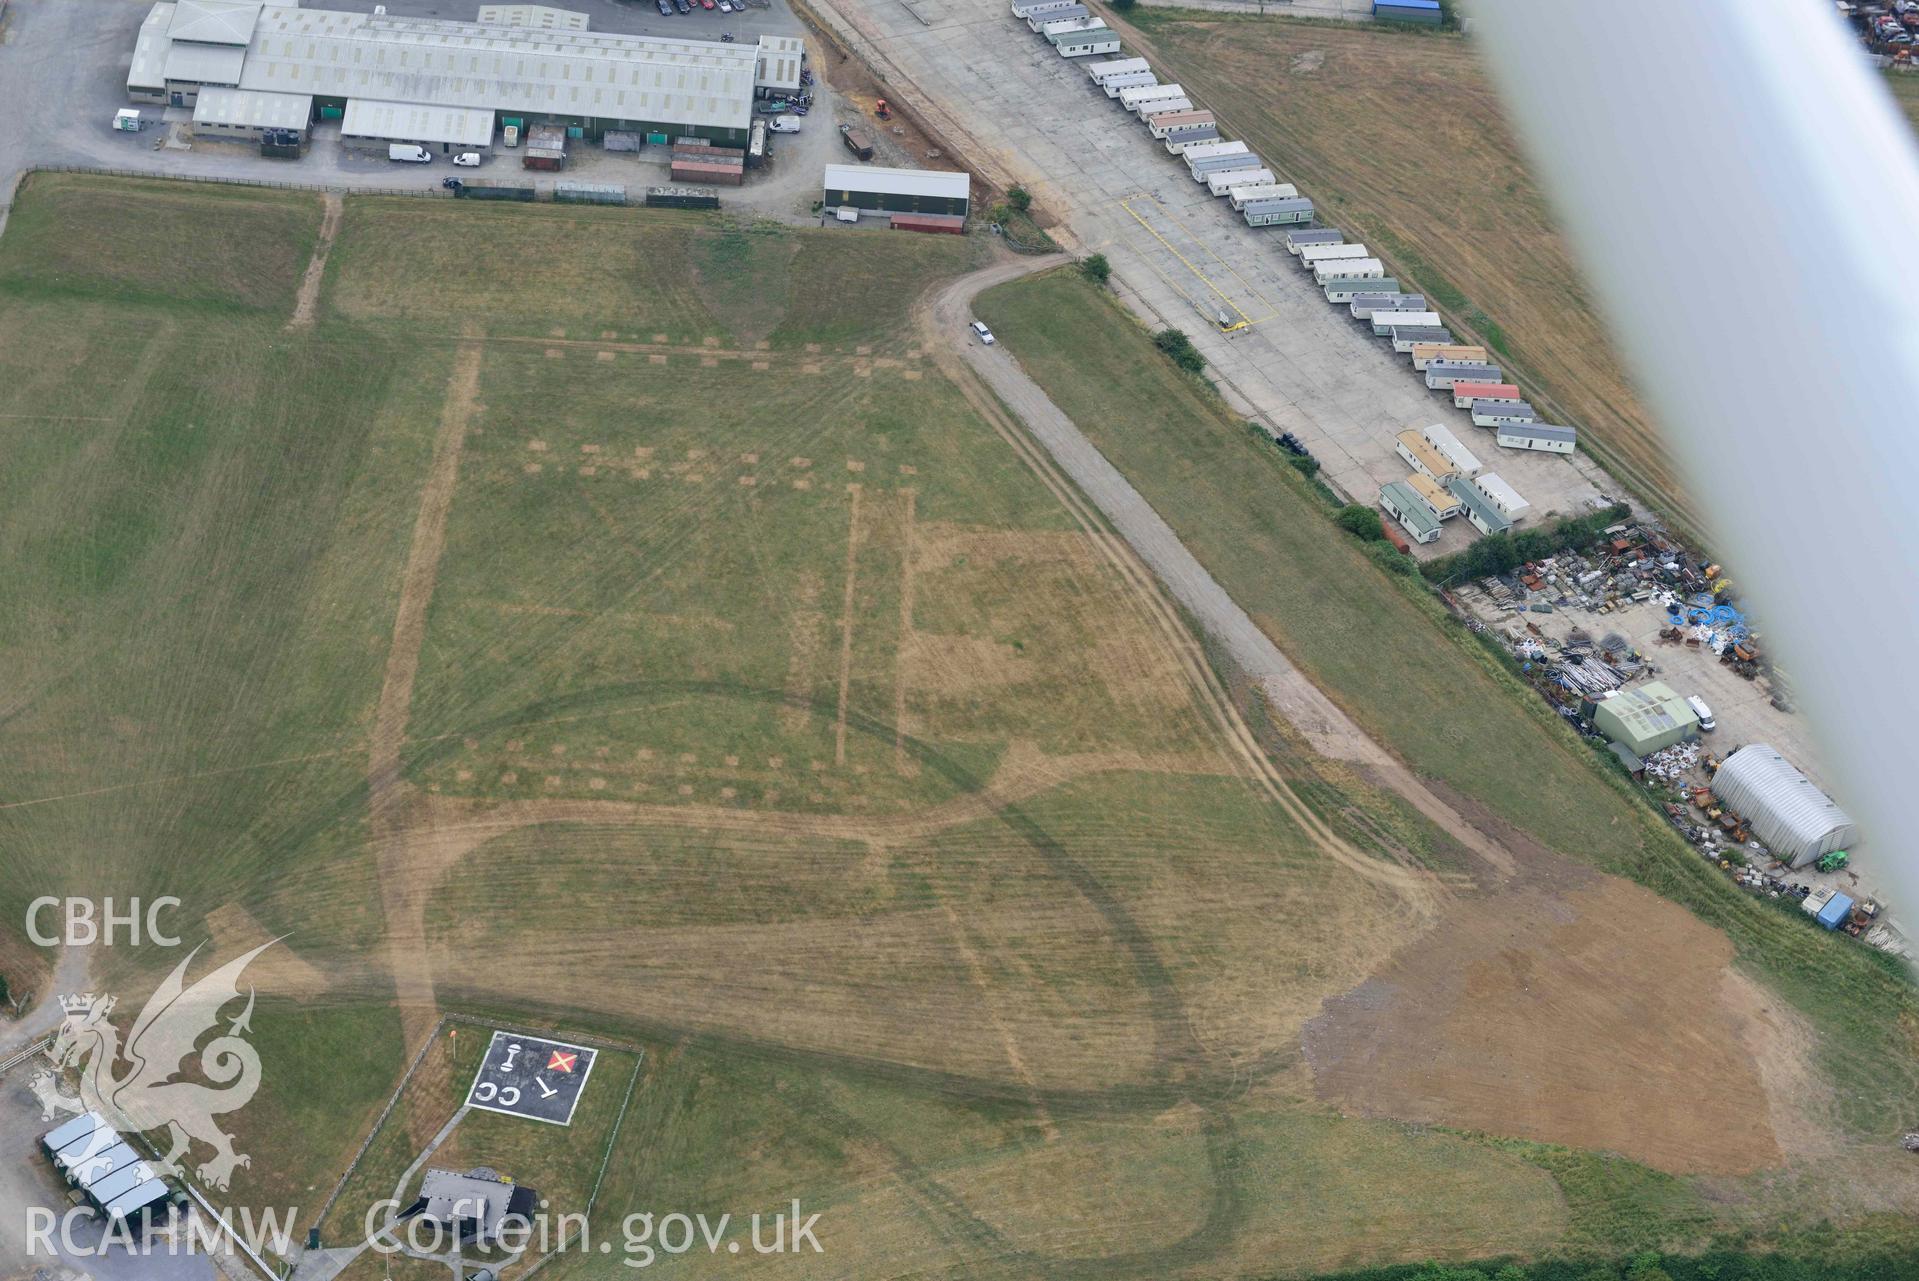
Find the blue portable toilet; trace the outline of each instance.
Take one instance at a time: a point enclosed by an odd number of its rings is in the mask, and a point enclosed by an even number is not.
[[[1815,918],[1821,926],[1830,930],[1836,930],[1849,919],[1854,903],[1850,897],[1842,893],[1836,893],[1820,910]]]

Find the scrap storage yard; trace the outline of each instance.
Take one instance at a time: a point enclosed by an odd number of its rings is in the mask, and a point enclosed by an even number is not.
[[[1228,138],[1192,147],[1150,118],[1152,84],[1124,82],[1103,88],[1087,70],[1130,60],[1130,50],[1070,58],[1046,36],[1047,0],[1006,5],[979,1],[911,15],[849,4],[819,7],[830,26],[972,155],[992,158],[996,185],[1024,184],[1080,251],[1106,253],[1126,295],[1153,324],[1187,329],[1209,363],[1209,375],[1277,438],[1289,433],[1321,463],[1323,479],[1359,501],[1374,503],[1383,484],[1406,480],[1409,468],[1394,450],[1400,433],[1444,422],[1532,505],[1534,519],[1583,514],[1615,487],[1583,453],[1570,458],[1499,446],[1491,427],[1474,426],[1471,410],[1412,366],[1410,344],[1395,351],[1390,331],[1354,314],[1351,293],[1329,302],[1328,284],[1347,283],[1333,268],[1315,275],[1283,243],[1294,213],[1254,226],[1261,212],[1301,197],[1308,217],[1312,191],[1291,181],[1274,158]],[[1437,541],[1416,549],[1420,556],[1444,555],[1478,536],[1469,520],[1447,518]],[[1230,174],[1256,179],[1262,168],[1276,178],[1235,209]],[[1186,85],[1172,106],[1201,113],[1210,105]]]

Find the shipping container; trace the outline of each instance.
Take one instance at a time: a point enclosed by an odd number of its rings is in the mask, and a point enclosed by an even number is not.
[[[1104,86],[1108,80],[1115,77],[1150,71],[1150,65],[1146,59],[1137,57],[1099,61],[1089,65],[1085,69],[1090,79],[1096,84]]]
[[[1261,190],[1274,188],[1272,170],[1265,168],[1212,174],[1208,176],[1207,184],[1212,196],[1229,196],[1237,191],[1247,189]]]
[[[564,168],[567,154],[562,150],[540,147],[527,147],[522,154],[522,164],[525,169],[548,171],[558,171]]]
[[[648,189],[645,199],[646,206],[691,209],[719,209],[720,198],[717,192],[701,188],[656,186]]]
[[[1474,425],[1482,427],[1497,427],[1535,423],[1538,417],[1537,412],[1528,402],[1507,400],[1476,400],[1468,407]]]
[[[1502,381],[1502,371],[1498,366],[1483,362],[1463,362],[1437,361],[1429,364],[1425,371],[1425,384],[1430,389],[1442,390],[1449,389],[1458,381],[1497,382]]]
[[[1415,346],[1411,354],[1414,369],[1423,372],[1433,360],[1447,360],[1485,362],[1490,358],[1486,347],[1460,344],[1420,344]]]
[[[1262,201],[1245,204],[1241,212],[1246,224],[1254,227],[1298,224],[1311,222],[1314,216],[1314,207],[1309,199],[1300,199]]]
[[[1322,287],[1328,282],[1335,279],[1359,279],[1378,280],[1384,278],[1384,266],[1378,258],[1329,259],[1313,265],[1314,281]]]
[[[1356,319],[1369,319],[1375,309],[1426,310],[1426,301],[1423,295],[1394,292],[1368,292],[1358,294],[1349,300],[1350,314]]]
[[[1297,256],[1305,246],[1311,245],[1343,243],[1343,232],[1336,228],[1325,227],[1291,231],[1286,234],[1285,245],[1289,253]]]
[[[767,148],[767,122],[762,119],[755,119],[751,127],[748,146],[746,150],[746,162],[748,168],[760,168],[764,164]]]
[[[1130,87],[1119,90],[1117,96],[1122,107],[1129,111],[1134,111],[1142,103],[1158,99],[1187,97],[1188,95],[1181,85],[1175,83]]]
[[[602,147],[609,152],[639,152],[643,150],[646,141],[643,133],[628,131],[606,130],[602,136]]]
[[[462,199],[531,202],[537,199],[537,190],[531,182],[514,183],[496,180],[478,179],[463,180],[459,188],[454,189],[455,196]]]
[[[1522,498],[1514,489],[1497,474],[1486,473],[1473,478],[1472,484],[1493,506],[1509,519],[1516,521],[1530,511],[1530,503]]]
[[[1164,141],[1165,150],[1170,154],[1179,155],[1199,147],[1214,145],[1222,140],[1217,124],[1196,126],[1169,131]]]
[[[684,140],[678,140],[673,144],[672,155],[676,159],[682,157],[704,159],[739,160],[743,161],[746,155],[745,149],[715,145],[701,140]]]
[[[1451,331],[1442,325],[1402,325],[1391,328],[1391,335],[1394,351],[1400,354],[1409,354],[1412,346],[1424,343],[1454,341]]]
[[[843,145],[861,160],[871,160],[874,153],[872,142],[861,130],[847,126],[840,126]]]
[[[1229,196],[1233,210],[1239,211],[1248,203],[1259,200],[1296,198],[1298,194],[1294,184],[1272,182],[1257,187],[1236,188],[1230,191]]]
[[[895,213],[890,216],[890,227],[895,229],[938,234],[962,235],[965,231],[966,218],[957,215]]]
[[[1372,257],[1371,253],[1363,243],[1347,243],[1343,241],[1301,245],[1296,254],[1303,266],[1310,267],[1321,261]]]
[[[1409,308],[1399,307],[1395,308],[1376,308],[1369,320],[1376,336],[1387,336],[1396,328],[1421,327],[1438,327],[1442,322],[1438,313],[1427,310],[1416,310]]]
[[[675,182],[708,183],[729,186],[740,186],[743,182],[743,165],[732,165],[706,160],[687,159],[673,162],[670,171],[670,178]]]
[[[616,184],[600,184],[571,181],[563,181],[555,184],[553,197],[556,203],[611,205],[624,205],[626,201],[626,187]]]
[[[1151,87],[1158,84],[1156,75],[1149,70],[1114,76],[1103,82],[1102,87],[1107,97],[1117,99],[1124,90],[1135,88]]]
[[[1330,280],[1323,289],[1329,302],[1338,305],[1348,305],[1357,297],[1364,294],[1393,294],[1400,289],[1399,282],[1390,276],[1377,279],[1347,280]]]
[[[1483,399],[1495,401],[1520,402],[1523,398],[1517,385],[1501,383],[1481,383],[1459,382],[1453,388],[1455,408],[1469,409],[1476,400]]]

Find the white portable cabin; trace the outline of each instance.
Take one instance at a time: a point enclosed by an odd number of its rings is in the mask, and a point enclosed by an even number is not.
[[[1170,154],[1180,155],[1195,148],[1217,144],[1221,140],[1218,128],[1214,125],[1207,125],[1168,129],[1164,141],[1165,150]]]
[[[1470,407],[1472,420],[1476,426],[1487,427],[1528,424],[1537,422],[1537,413],[1533,406],[1522,400],[1504,400],[1474,399]]]
[[[1189,165],[1200,160],[1222,155],[1244,155],[1250,152],[1249,146],[1244,141],[1224,141],[1217,143],[1191,149],[1184,155]]]
[[[1422,373],[1432,362],[1446,360],[1472,362],[1484,362],[1490,359],[1490,353],[1485,347],[1467,344],[1430,343],[1417,345],[1411,353],[1413,368]]]
[[[1285,246],[1290,253],[1297,257],[1304,247],[1310,245],[1343,243],[1343,234],[1339,229],[1329,227],[1296,230],[1286,233]]]
[[[1310,267],[1321,261],[1372,257],[1366,245],[1341,242],[1303,245],[1296,253],[1303,266]]]
[[[1430,311],[1423,311],[1401,307],[1397,308],[1376,308],[1369,318],[1375,336],[1388,336],[1394,329],[1415,327],[1424,328],[1438,327],[1441,323],[1440,314]]]
[[[1426,305],[1424,295],[1374,290],[1354,296],[1349,301],[1350,314],[1356,319],[1370,319],[1374,311],[1383,309],[1398,310],[1424,310]]]
[[[1518,494],[1511,486],[1495,473],[1487,473],[1473,477],[1471,484],[1498,510],[1510,520],[1516,521],[1530,511],[1530,503]]]
[[[1106,29],[1107,25],[1103,19],[1093,16],[1061,17],[1054,20],[1034,20],[1040,23],[1035,29],[1044,37],[1049,38],[1065,34]]]
[[[1331,279],[1367,279],[1376,280],[1384,278],[1384,265],[1378,258],[1358,258],[1327,260],[1314,264],[1313,271],[1316,283],[1323,286]]]
[[[1111,76],[1101,84],[1107,98],[1118,99],[1123,91],[1130,89],[1152,87],[1158,84],[1156,75],[1150,69]]]
[[[1517,385],[1500,383],[1455,383],[1453,389],[1455,408],[1471,409],[1476,402],[1483,400],[1494,403],[1522,403],[1524,399]]]
[[[1099,29],[1056,34],[1047,38],[1058,54],[1066,59],[1116,52],[1122,43],[1117,33],[1109,30]]]
[[[1190,160],[1189,169],[1195,182],[1204,184],[1213,173],[1242,171],[1263,166],[1264,162],[1255,154],[1250,152],[1243,154],[1226,154],[1210,156],[1194,161]]]
[[[1399,325],[1391,327],[1390,334],[1395,353],[1408,354],[1413,345],[1434,342],[1449,342],[1453,339],[1450,330],[1441,325]]]
[[[1376,279],[1335,279],[1327,282],[1323,289],[1328,302],[1335,305],[1348,304],[1363,294],[1394,293],[1399,287],[1399,282],[1390,276]]]
[[[1426,385],[1429,389],[1442,390],[1451,388],[1456,382],[1464,381],[1481,382],[1499,382],[1502,378],[1502,372],[1499,366],[1477,362],[1436,361],[1429,364],[1425,372]]]
[[[1154,120],[1162,116],[1191,114],[1195,109],[1193,103],[1186,97],[1154,100],[1141,106],[1136,114],[1150,129]]]
[[[1186,91],[1177,83],[1133,87],[1120,90],[1117,96],[1123,108],[1129,111],[1136,111],[1140,104],[1160,99],[1186,97]]]
[[[1577,436],[1575,429],[1568,427],[1527,422],[1500,425],[1497,429],[1496,443],[1503,448],[1523,449],[1564,454],[1575,453]]]
[[[1093,82],[1103,87],[1112,77],[1150,71],[1150,65],[1147,59],[1138,57],[1100,61],[1087,66],[1086,71]]]
[[[1303,224],[1313,221],[1315,212],[1312,200],[1304,198],[1270,200],[1247,203],[1241,211],[1247,225],[1254,227]]]
[[[1395,519],[1413,540],[1422,544],[1436,541],[1441,535],[1441,523],[1416,492],[1406,482],[1391,482],[1381,488],[1378,500],[1380,506]]]
[[[1165,141],[1175,133],[1212,130],[1213,140],[1217,140],[1217,123],[1213,112],[1202,109],[1189,109],[1185,111],[1151,115],[1147,121],[1149,131],[1155,139]]]
[[[1444,425],[1435,423],[1421,429],[1421,437],[1459,474],[1468,478],[1475,476],[1483,467],[1479,459]]]
[[[1209,174],[1207,181],[1208,188],[1213,196],[1226,196],[1244,188],[1265,189],[1274,187],[1272,170],[1265,168]]]
[[[1298,194],[1295,186],[1291,184],[1272,182],[1258,187],[1237,187],[1230,190],[1229,196],[1234,211],[1241,210],[1246,204],[1256,200],[1296,198]]]
[[[1012,0],[1010,10],[1013,16],[1025,20],[1036,14],[1053,12],[1078,7],[1084,7],[1079,0]]]

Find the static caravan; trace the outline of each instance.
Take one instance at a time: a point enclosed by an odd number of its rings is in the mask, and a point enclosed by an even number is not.
[[[1130,112],[1135,111],[1142,103],[1163,99],[1188,97],[1181,85],[1176,84],[1158,84],[1125,88],[1118,92],[1117,96],[1122,107]]]
[[[1415,310],[1410,308],[1397,307],[1393,308],[1375,308],[1369,319],[1376,336],[1388,336],[1394,329],[1412,327],[1429,328],[1441,326],[1441,318],[1436,312]]]
[[[1047,38],[1061,57],[1071,58],[1097,55],[1119,51],[1121,43],[1116,32],[1101,29],[1072,32],[1050,36]]]
[[[1537,411],[1528,402],[1504,400],[1475,400],[1470,407],[1472,420],[1476,426],[1493,427],[1537,423]]]
[[[1363,294],[1391,294],[1399,288],[1399,283],[1395,278],[1384,277],[1376,279],[1362,278],[1329,281],[1323,288],[1328,302],[1337,305],[1349,304]]]
[[[1032,31],[1044,35],[1066,30],[1081,29],[1095,25],[1104,26],[1104,20],[1096,17],[1083,5],[1076,5],[1070,8],[1028,17],[1028,25]]]
[[[1295,253],[1303,266],[1310,267],[1321,261],[1372,257],[1366,245],[1341,242],[1335,243],[1304,244]]]
[[[1297,256],[1305,246],[1312,245],[1343,243],[1343,233],[1337,228],[1299,229],[1286,234],[1285,245],[1289,253]]]
[[[1465,477],[1454,476],[1443,483],[1447,491],[1460,501],[1466,519],[1483,534],[1490,535],[1509,531],[1514,523],[1502,513]]]
[[[1459,515],[1464,509],[1463,503],[1453,494],[1436,481],[1425,475],[1416,473],[1409,476],[1406,483],[1435,517],[1442,521]]]
[[[1311,199],[1294,198],[1247,203],[1241,211],[1246,224],[1253,227],[1300,224],[1311,222],[1314,216],[1314,208]]]
[[[1172,133],[1182,130],[1215,127],[1217,123],[1213,112],[1202,109],[1189,109],[1184,111],[1152,115],[1147,122],[1149,131],[1154,138],[1163,141]]]
[[[1396,520],[1413,541],[1424,544],[1436,541],[1441,535],[1441,524],[1410,486],[1403,482],[1391,482],[1381,488],[1378,500],[1380,507]]]
[[[1221,158],[1218,164],[1209,163],[1197,177],[1199,181],[1210,188],[1214,178],[1244,178],[1249,180],[1259,174],[1268,172],[1258,157],[1250,156]]]
[[[1210,174],[1207,180],[1209,190],[1213,196],[1229,196],[1238,191],[1250,188],[1258,190],[1274,187],[1272,170],[1265,168]]]
[[[1408,355],[1413,345],[1432,342],[1450,343],[1453,339],[1451,331],[1442,325],[1397,325],[1390,330],[1394,352]]]
[[[1043,38],[1055,41],[1059,36],[1088,32],[1107,30],[1104,20],[1096,17],[1078,17],[1043,24],[1039,31]]]
[[[1331,279],[1359,279],[1378,280],[1384,278],[1384,267],[1380,260],[1376,258],[1326,260],[1313,265],[1314,281],[1322,287]]]
[[[1276,182],[1257,187],[1233,189],[1230,193],[1230,200],[1235,211],[1242,209],[1245,204],[1255,200],[1296,198],[1298,194],[1295,185]]]
[[[1470,409],[1477,400],[1512,403],[1520,403],[1524,400],[1517,385],[1500,383],[1456,383],[1453,388],[1455,408]]]
[[[1217,144],[1221,139],[1217,125],[1201,125],[1169,131],[1164,141],[1166,151],[1171,154],[1178,155],[1195,148]]]
[[[1196,111],[1193,104],[1188,98],[1177,98],[1156,100],[1147,104],[1143,104],[1137,115],[1150,129],[1155,120],[1168,115],[1191,115]]]
[[[1150,71],[1150,65],[1145,58],[1134,57],[1120,59],[1106,60],[1088,65],[1086,69],[1090,79],[1096,84],[1103,87],[1110,79],[1118,76]]]
[[[1510,520],[1515,521],[1530,512],[1530,503],[1522,498],[1514,489],[1497,474],[1485,473],[1474,478],[1472,484],[1495,508]]]
[[[1158,84],[1156,75],[1149,70],[1116,75],[1103,82],[1102,87],[1107,97],[1117,99],[1124,90],[1136,88],[1152,87]]]
[[[1413,428],[1397,433],[1395,453],[1415,471],[1434,481],[1443,483],[1447,479],[1457,474],[1457,470]]]
[[[1458,381],[1497,382],[1502,379],[1502,371],[1498,366],[1481,362],[1436,361],[1429,364],[1425,372],[1426,385],[1429,389],[1442,390],[1449,389]]]
[[[1527,422],[1500,425],[1497,430],[1496,443],[1503,448],[1523,449],[1571,455],[1575,451],[1577,434],[1574,428]]]
[[[1426,302],[1423,295],[1392,292],[1376,292],[1358,294],[1349,300],[1350,314],[1356,319],[1370,319],[1374,311],[1379,309],[1398,310],[1426,310]]]
[[[1218,155],[1243,155],[1251,153],[1249,146],[1242,141],[1224,141],[1205,147],[1192,149],[1186,155],[1189,165],[1196,161]]]
[[[1469,478],[1477,474],[1481,469],[1482,465],[1475,455],[1461,443],[1453,433],[1441,424],[1432,424],[1420,430],[1421,438],[1440,455],[1455,472]]]
[[[1077,0],[1013,0],[1010,7],[1012,15],[1023,20],[1028,19],[1037,14],[1058,12],[1062,10],[1086,7]]]
[[[1418,344],[1411,352],[1413,367],[1422,373],[1433,360],[1449,360],[1475,362],[1485,362],[1490,358],[1486,347],[1460,344]]]
[[[1227,153],[1223,155],[1206,155],[1200,159],[1194,159],[1194,153],[1186,152],[1186,168],[1194,177],[1194,182],[1203,182],[1216,173],[1231,173],[1237,169],[1259,169],[1261,159],[1249,151],[1242,153]]]

